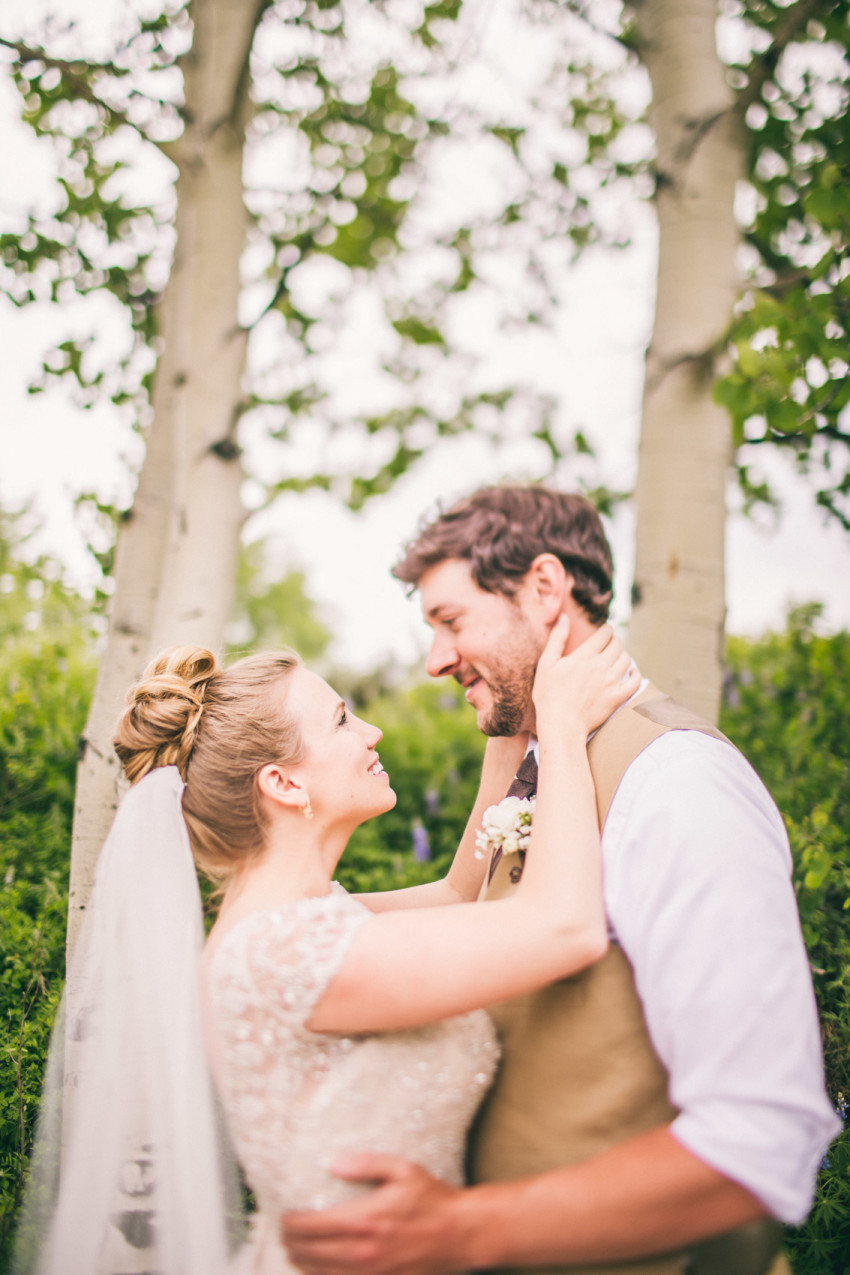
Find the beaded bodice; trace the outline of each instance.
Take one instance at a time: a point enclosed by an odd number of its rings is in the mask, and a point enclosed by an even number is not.
[[[276,1217],[284,1209],[326,1206],[346,1200],[364,1189],[331,1176],[328,1164],[342,1152],[372,1151],[402,1155],[447,1181],[461,1182],[465,1133],[495,1070],[498,1050],[489,1016],[480,1011],[421,1028],[390,1033],[345,1036],[313,1033],[305,1023],[343,959],[356,932],[373,917],[366,907],[341,891],[250,915],[226,934],[209,966],[209,997],[218,1040],[219,1082],[237,1152],[262,1213]]]

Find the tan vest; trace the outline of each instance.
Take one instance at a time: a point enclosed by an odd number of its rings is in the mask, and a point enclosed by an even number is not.
[[[668,1075],[649,1038],[630,963],[618,945],[613,944],[603,959],[576,975],[491,1008],[504,1049],[500,1072],[476,1123],[470,1143],[469,1178],[472,1183],[509,1180],[579,1162],[622,1141],[671,1122],[677,1113],[668,1098]],[[669,729],[696,729],[724,740],[719,731],[650,687],[608,721],[592,739],[588,749],[602,827],[624,771],[647,745]],[[632,1262],[586,1268],[533,1268],[526,1275],[673,1275],[685,1272],[701,1275],[776,1275],[789,1270],[781,1257],[771,1268],[781,1228],[767,1221],[693,1247],[692,1251]],[[482,898],[498,899],[516,888],[510,876],[517,860],[503,856]]]

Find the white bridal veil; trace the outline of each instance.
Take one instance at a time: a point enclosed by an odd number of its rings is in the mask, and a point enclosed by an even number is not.
[[[150,771],[124,798],[99,859],[94,889],[68,979],[63,1006],[54,1034],[27,1196],[12,1267],[13,1275],[105,1275],[134,1268],[169,1275],[217,1275],[225,1271],[238,1212],[236,1182],[226,1150],[204,1047],[198,974],[203,935],[200,896],[181,806],[183,784],[175,766]]]

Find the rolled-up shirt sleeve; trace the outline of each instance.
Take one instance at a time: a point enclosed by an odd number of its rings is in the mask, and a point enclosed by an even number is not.
[[[790,854],[782,819],[758,777],[740,753],[721,741],[693,731],[670,731],[650,745],[628,769],[612,803],[603,838],[606,904],[614,936],[630,959],[653,1043],[670,1076],[670,1099],[679,1112],[671,1131],[693,1153],[752,1192],[774,1216],[788,1223],[800,1223],[811,1206],[818,1163],[841,1126],[825,1092],[818,1020],[792,883]]]

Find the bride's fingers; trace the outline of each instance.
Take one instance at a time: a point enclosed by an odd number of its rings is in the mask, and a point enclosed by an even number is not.
[[[607,649],[613,641],[616,641],[616,637],[610,625],[606,623],[595,629],[585,641],[576,649],[576,654],[580,651],[588,655],[597,654]]]
[[[611,668],[612,674],[616,677],[624,677],[634,665],[628,652],[627,653],[622,647],[613,662]]]
[[[570,634],[570,621],[567,615],[561,614],[553,627],[538,661],[538,668],[547,668],[557,663],[564,655],[564,650]],[[605,624],[591,633],[571,654],[573,659],[589,658],[609,649],[612,643],[619,643],[610,625]]]
[[[608,671],[617,662],[623,651],[622,643],[609,626],[605,625],[598,629],[583,643],[572,652],[571,658],[576,665],[597,670]]]
[[[629,698],[636,692],[641,680],[641,674],[637,668],[633,663],[629,663],[615,684],[615,688],[620,694],[622,702]]]
[[[595,630],[582,646],[576,648],[576,653],[582,652],[587,658],[602,659],[603,662],[613,663],[623,650],[623,645],[610,624],[606,623]]]
[[[602,693],[606,687],[618,685],[628,672],[631,660],[620,639],[607,623],[592,631],[588,638],[566,656],[563,651],[569,636],[569,624],[566,616],[561,616],[551,631],[537,665],[533,694],[535,701],[547,696],[560,687],[564,690],[579,684],[579,693],[585,696]]]
[[[561,614],[552,628],[539,658],[537,666],[538,670],[553,666],[563,655],[565,646],[569,636],[570,628],[569,618],[565,614]]]

